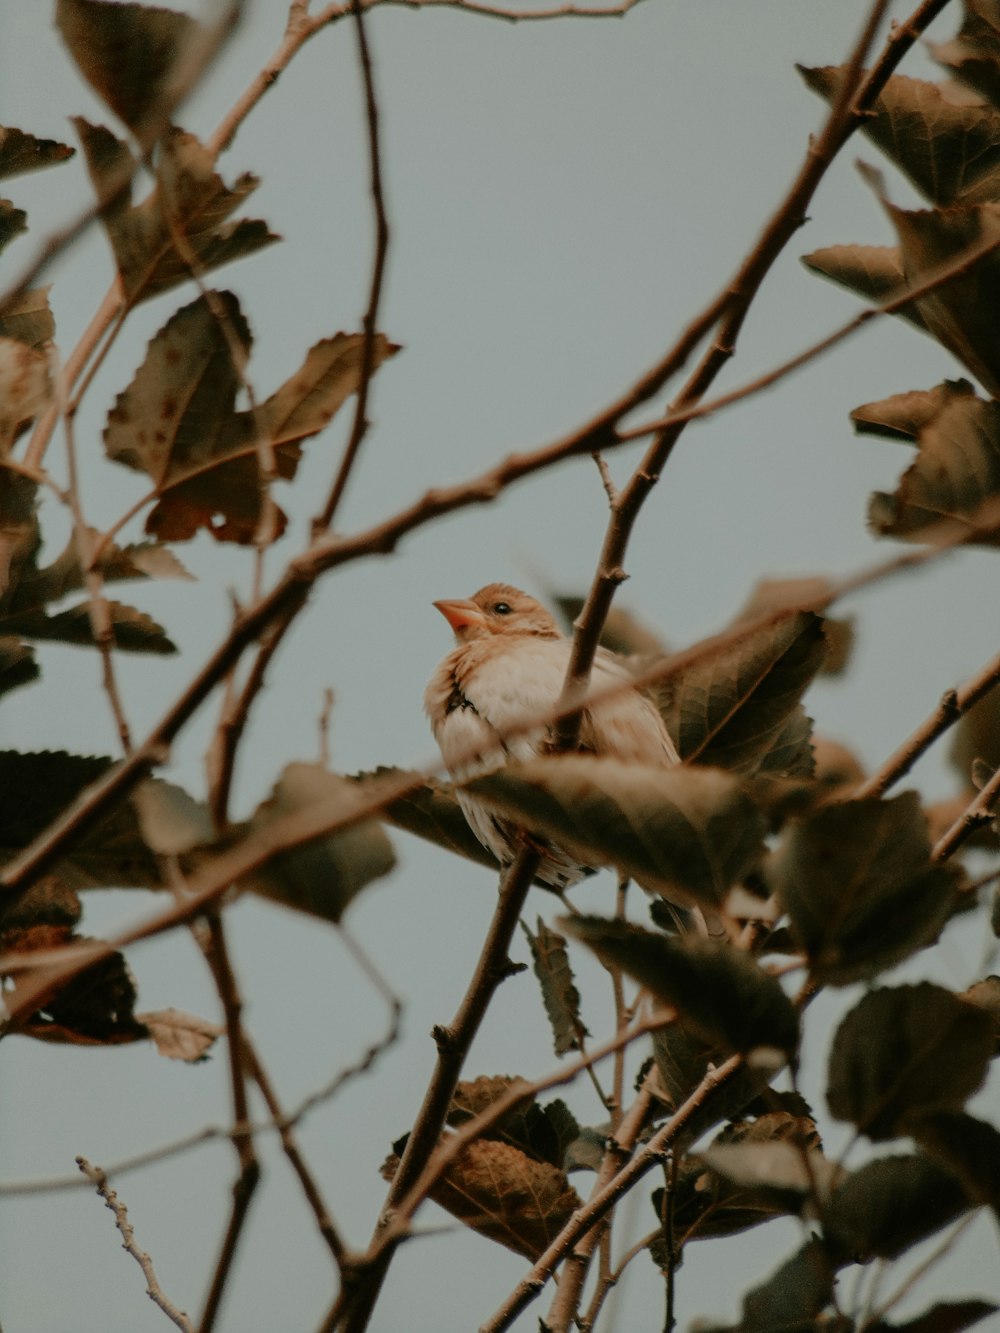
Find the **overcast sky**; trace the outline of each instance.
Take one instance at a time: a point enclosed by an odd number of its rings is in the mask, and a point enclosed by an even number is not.
[[[654,361],[736,267],[798,167],[824,107],[801,83],[793,64],[839,64],[853,43],[867,4],[792,0],[647,0],[622,20],[507,25],[457,12],[385,8],[368,19],[382,115],[392,246],[380,327],[405,350],[375,379],[371,433],[341,514],[347,531],[394,512],[430,486],[475,475],[509,452],[541,444],[587,419]],[[908,460],[904,447],[854,438],[847,417],[855,405],[959,373],[946,352],[908,327],[886,322],[769,392],[687,431],[636,531],[621,599],[678,646],[723,626],[761,576],[847,572],[884,553],[863,526],[867,493],[892,486]],[[335,689],[334,764],[343,771],[432,760],[421,691],[451,636],[430,603],[501,579],[544,592],[585,590],[603,538],[606,502],[595,466],[581,459],[409,537],[392,558],[373,558],[326,578],[277,661],[246,738],[233,812],[246,815],[290,759],[313,759],[324,688]],[[249,377],[263,396],[290,374],[317,338],[359,327],[368,287],[371,223],[354,36],[345,22],[318,36],[259,106],[221,163],[227,180],[248,169],[263,178],[245,213],[264,218],[285,242],[213,276],[238,294],[256,339]],[[453,1015],[493,905],[493,876],[394,834],[400,867],[352,906],[348,923],[406,1003],[403,1038],[369,1076],[308,1117],[301,1137],[350,1243],[365,1244],[384,1192],[377,1166],[412,1118],[434,1058],[428,1029]],[[188,1069],[139,1046],[106,1050],[50,1048],[16,1037],[2,1049],[0,1179],[70,1175],[76,1153],[106,1164],[228,1117],[225,1059]],[[859,647],[850,676],[816,686],[807,701],[819,727],[877,764],[952,686],[996,651],[997,579],[986,555],[968,552],[855,602]],[[382,1035],[386,1010],[329,927],[252,900],[229,912],[250,1029],[287,1105],[293,1106]],[[0,1216],[0,1315],[7,1333],[143,1333],[167,1328],[92,1191],[4,1201]],[[833,242],[890,242],[887,222],[851,164],[878,153],[856,139],[820,189],[809,216],[755,305],[724,387],[743,382],[846,320],[856,303],[801,268],[799,255]],[[283,1158],[264,1142],[265,1174],[220,1325],[225,1333],[314,1328],[332,1293],[334,1274]],[[232,1150],[217,1143],[121,1179],[120,1191],[169,1296],[198,1312],[228,1208]],[[449,1231],[412,1242],[399,1254],[372,1329],[448,1333],[475,1328],[522,1275],[525,1263],[427,1209],[419,1221]],[[140,736],[217,642],[229,615],[229,589],[248,594],[249,558],[201,538],[178,552],[201,581],[130,588],[128,598],[164,622],[182,654],[123,665],[126,710]],[[0,124],[75,143],[69,115],[113,123],[78,75],[51,27],[50,5],[0,0]],[[5,702],[3,746],[115,753],[95,656],[57,646],[39,651],[45,679]],[[678,1316],[736,1317],[740,1294],[796,1247],[798,1228],[779,1221],[748,1237],[691,1248],[678,1279]],[[546,1023],[530,972],[504,985],[472,1054],[468,1072],[540,1074],[554,1065]],[[280,39],[285,6],[256,0],[231,47],[181,121],[206,136]],[[174,1006],[216,1018],[216,996],[190,939],[182,935],[132,951],[142,1010]],[[97,461],[105,412],[141,361],[146,341],[192,293],[182,288],[137,310],[93,387],[77,428],[82,454]],[[112,275],[104,236],[94,230],[48,273],[62,351],[70,351]],[[5,186],[33,229],[5,253],[6,275],[89,196],[81,159]],[[295,519],[268,570],[299,548],[344,436],[342,422],[308,446],[299,487],[278,497]],[[84,469],[87,516],[107,525],[142,491],[141,478],[94,465]],[[616,1329],[658,1328],[663,1294],[645,1256],[621,1289]],[[214,699],[178,746],[167,774],[200,796]],[[980,943],[956,930],[936,953],[933,976],[960,989],[981,973]],[[112,930],[149,909],[147,896],[112,892],[87,898],[86,931]],[[965,1294],[997,1265],[985,1226],[947,1279]],[[935,754],[915,774],[929,798],[949,794],[955,781]],[[643,1192],[624,1211],[621,1231],[639,1237],[654,1223]],[[579,971],[600,999],[586,1018],[596,1033],[607,1020],[599,971],[580,956]],[[47,504],[49,554],[61,548],[66,522]],[[810,1010],[809,1025],[829,1026],[843,999]],[[944,1276],[914,1294],[914,1311],[944,1292]],[[601,879],[585,905],[607,909],[611,884]],[[596,1115],[584,1087],[571,1097],[582,1118]],[[635,451],[611,459],[616,478],[626,478]],[[910,202],[908,186],[891,177],[892,198]],[[930,66],[918,51],[905,69],[924,74]],[[528,910],[552,915],[550,901],[536,895]],[[517,1325],[534,1328],[546,1299]]]

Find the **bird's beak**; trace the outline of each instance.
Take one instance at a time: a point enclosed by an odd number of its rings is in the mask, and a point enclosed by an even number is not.
[[[433,605],[440,611],[456,634],[470,627],[482,628],[486,624],[482,609],[469,599],[436,600]]]

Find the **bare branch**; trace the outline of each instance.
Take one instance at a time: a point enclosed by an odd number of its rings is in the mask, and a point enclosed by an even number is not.
[[[357,40],[358,57],[363,79],[374,236],[373,254],[368,303],[363,319],[364,339],[359,383],[356,395],[353,423],[340,465],[325,505],[313,528],[314,534],[331,527],[340,504],[349,478],[368,430],[367,408],[370,385],[375,365],[378,314],[390,237],[384,196],[379,135],[379,112],[375,89],[373,66],[361,0],[353,0],[351,8]]]
[[[129,1221],[125,1204],[118,1197],[116,1191],[109,1188],[107,1174],[98,1166],[94,1166],[84,1157],[78,1156],[76,1160],[80,1170],[94,1186],[107,1207],[114,1215],[116,1225],[122,1237],[123,1247],[138,1263],[145,1277],[149,1297],[175,1325],[186,1333],[194,1333],[194,1326],[186,1314],[178,1309],[164,1294],[156,1277],[150,1256],[139,1248],[135,1240],[133,1227]]]

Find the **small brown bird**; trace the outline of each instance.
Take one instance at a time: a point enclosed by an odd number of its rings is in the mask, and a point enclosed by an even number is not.
[[[427,686],[424,703],[450,776],[458,782],[511,761],[530,759],[551,752],[552,731],[550,726],[524,727],[528,723],[553,711],[561,694],[572,644],[560,631],[554,617],[531,596],[511,586],[497,583],[484,587],[469,600],[441,600],[434,603],[452,626],[458,646],[443,659]],[[626,664],[602,648],[594,660],[588,697],[618,685],[621,690],[585,709],[580,730],[580,748],[591,753],[643,764],[673,766],[680,759],[655,704],[633,686]],[[492,813],[486,806],[459,791],[457,797],[476,837],[505,865],[513,860],[520,846],[514,826]],[[568,887],[593,870],[556,846],[546,849],[537,878],[556,889]]]

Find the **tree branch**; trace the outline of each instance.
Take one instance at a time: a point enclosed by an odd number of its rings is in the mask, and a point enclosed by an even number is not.
[[[181,1311],[165,1296],[156,1277],[150,1255],[139,1248],[135,1240],[133,1227],[129,1221],[126,1207],[115,1191],[109,1188],[107,1176],[103,1169],[92,1165],[85,1157],[79,1156],[75,1159],[80,1170],[95,1187],[106,1206],[114,1215],[116,1225],[122,1237],[123,1247],[138,1263],[146,1279],[148,1296],[175,1325],[186,1333],[194,1333],[194,1327],[187,1315]]]

